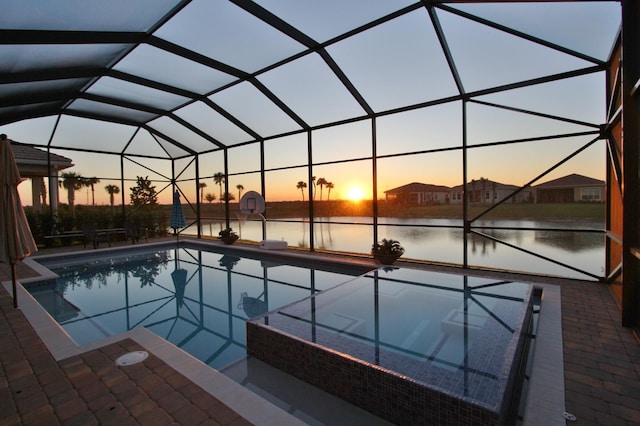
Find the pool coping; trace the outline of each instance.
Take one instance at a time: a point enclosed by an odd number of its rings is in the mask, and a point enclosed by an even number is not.
[[[37,259],[71,256],[69,253],[45,255],[24,259],[23,263],[38,273],[38,277],[19,279],[17,286],[19,307],[56,360],[60,360],[129,338],[135,341],[246,419],[254,423],[280,425],[305,423],[235,382],[179,348],[144,328],[139,328],[92,343],[79,346],[39,304],[21,284],[56,278],[56,274],[37,263]],[[550,425],[565,425],[565,402],[561,304],[561,289],[559,285],[536,282],[535,286],[543,288],[543,303],[540,311],[545,313],[539,316],[538,327],[532,361],[532,374],[529,380],[525,406],[524,426],[543,424]],[[87,255],[115,251],[159,247],[166,247],[174,242],[159,242],[122,247],[98,249],[87,251]],[[269,254],[317,263],[327,261],[306,253],[292,253],[287,250]],[[206,248],[226,248],[221,244],[189,240],[183,242]],[[241,246],[233,250],[265,254],[264,249]],[[335,262],[332,258],[331,263],[368,265],[366,261],[354,262],[350,259]],[[12,295],[11,281],[3,281],[4,288]]]
[[[537,283],[536,286],[543,288],[542,301],[535,339],[532,363],[532,373],[529,378],[523,426],[551,425],[566,426],[566,420],[564,416],[565,410],[565,391],[563,345],[561,301],[561,289],[559,285]]]

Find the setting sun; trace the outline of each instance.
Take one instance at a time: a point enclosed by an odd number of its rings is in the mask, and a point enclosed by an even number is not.
[[[361,187],[353,186],[347,192],[346,196],[348,200],[355,201],[361,201],[364,196],[364,192]]]

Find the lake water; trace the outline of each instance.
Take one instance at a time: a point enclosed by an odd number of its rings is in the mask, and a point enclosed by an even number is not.
[[[505,244],[474,234],[467,235],[467,261],[470,266],[474,266],[582,279],[593,279],[604,275],[605,257],[605,238],[603,233],[583,232],[579,230],[603,230],[603,222],[599,220],[487,220],[474,222],[474,227],[531,228],[536,230],[511,229],[478,230],[498,239]],[[399,240],[405,249],[405,258],[462,265],[464,261],[464,234],[461,221],[451,219],[379,218],[378,239],[389,238]],[[360,217],[317,218],[314,227],[314,245],[316,249],[364,254],[369,254],[373,237],[372,219]],[[288,219],[287,222],[267,221],[266,239],[286,240],[290,246],[309,247],[310,241],[309,224],[301,219]],[[231,221],[231,227],[240,234],[241,238],[254,241],[262,241],[262,222],[258,220],[248,220],[243,223]],[[216,237],[223,224],[219,222],[202,224],[201,235]],[[197,228],[194,224],[183,233],[196,236]],[[547,229],[574,229],[578,232],[548,231]],[[530,252],[545,257],[540,258]]]

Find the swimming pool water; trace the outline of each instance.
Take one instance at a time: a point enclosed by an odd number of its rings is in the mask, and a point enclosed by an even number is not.
[[[533,286],[525,283],[405,268],[372,268],[362,264],[350,265],[286,256],[257,249],[252,251],[185,242],[152,248],[136,248],[39,259],[40,263],[60,275],[56,280],[29,285],[28,290],[79,345],[143,326],[220,371],[249,354],[387,420],[418,424],[434,418],[461,424],[503,424],[513,419],[522,380],[532,322]]]
[[[515,419],[532,325],[533,285],[525,283],[401,268],[387,268],[370,272],[335,288],[249,320],[248,353],[258,358],[388,420],[402,424],[511,424]]]
[[[349,280],[366,271],[360,267],[349,268],[318,264],[313,267],[284,263],[276,256],[265,255],[258,259],[229,250],[219,253],[185,245],[173,248],[130,251],[119,255],[112,253],[107,256],[67,256],[39,262],[60,276],[55,280],[31,286],[27,289],[78,344],[82,345],[139,327],[145,327],[216,369],[220,369],[246,356],[246,319],[291,303]]]

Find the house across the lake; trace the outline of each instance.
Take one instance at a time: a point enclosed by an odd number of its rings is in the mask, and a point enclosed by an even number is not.
[[[605,181],[592,178],[577,174],[571,174],[566,176],[543,183],[535,186],[535,197],[536,203],[558,203],[581,202],[604,202],[606,190]]]
[[[466,189],[469,203],[489,205],[497,203],[510,198],[505,202],[522,203],[532,202],[541,203],[596,202],[603,202],[605,198],[605,181],[576,174],[572,174],[531,187],[522,189],[516,185],[500,183],[486,178],[474,179],[467,184]],[[453,204],[459,204],[463,202],[464,186],[460,185],[452,187],[415,182],[385,191],[386,200],[404,205]]]
[[[482,204],[491,205],[502,201],[510,197],[507,202],[515,202],[520,203],[533,201],[532,189],[527,188],[513,195],[513,194],[521,188],[519,186],[497,182],[485,178],[481,178],[477,180],[473,179],[467,185],[468,200],[470,204]],[[454,186],[450,191],[451,204],[462,204],[463,185]]]
[[[446,186],[427,184],[414,182],[409,184],[386,191],[385,192],[386,200],[394,202],[403,205],[416,205],[439,204],[447,204],[450,202],[449,198],[450,188]]]

